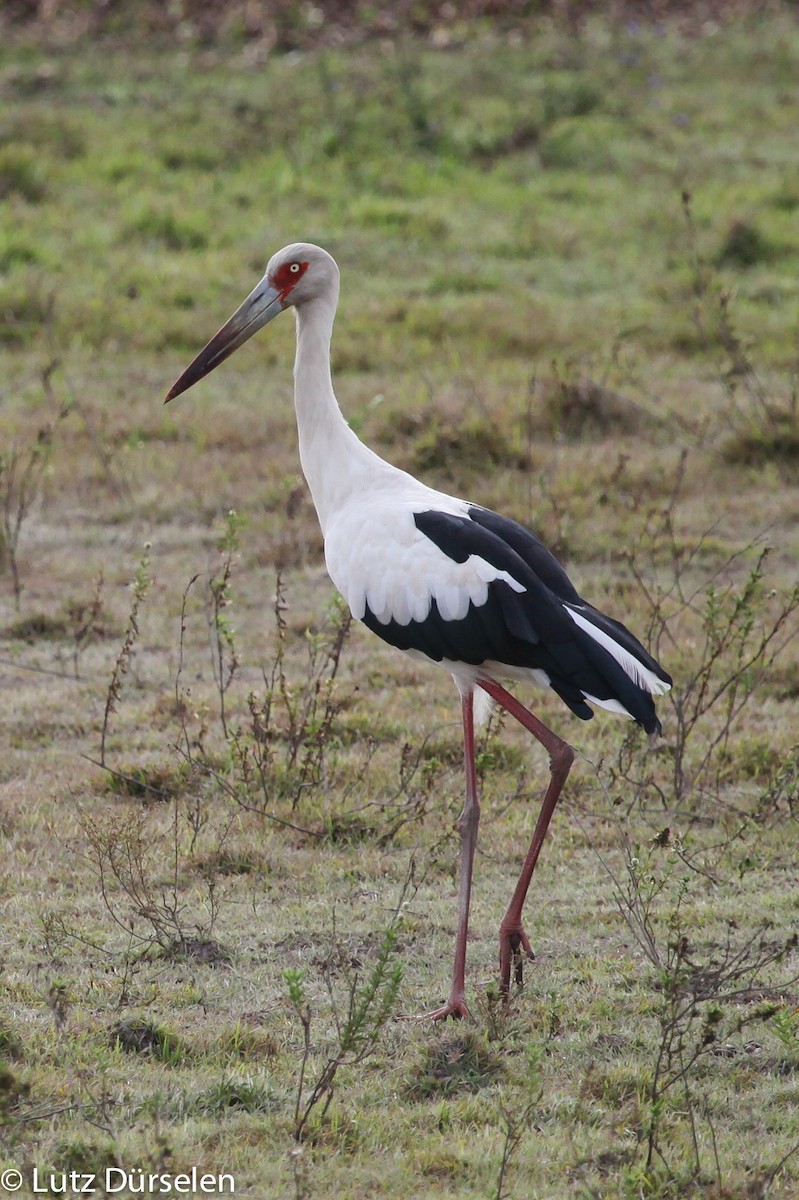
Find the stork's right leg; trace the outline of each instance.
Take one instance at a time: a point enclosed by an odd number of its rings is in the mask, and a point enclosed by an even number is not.
[[[465,977],[466,951],[473,865],[477,840],[480,812],[476,778],[474,734],[473,693],[471,689],[462,695],[462,708],[466,786],[464,807],[458,822],[461,841],[458,923],[451,989],[448,1001],[444,1006],[425,1015],[437,1021],[452,1017],[459,1019],[470,1015],[465,1000]]]
[[[551,818],[574,760],[574,752],[571,746],[549,729],[511,694],[494,681],[481,681],[480,686],[536,737],[549,754],[551,775],[531,841],[515,890],[500,926],[500,986],[504,995],[508,994],[512,967],[517,984],[522,982],[522,951],[531,960],[535,956],[522,924],[522,910]]]

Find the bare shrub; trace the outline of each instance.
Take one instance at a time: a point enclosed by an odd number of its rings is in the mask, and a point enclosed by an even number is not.
[[[204,818],[202,822],[212,849],[199,863],[194,852],[196,841],[197,801],[174,798],[167,820],[162,806],[144,805],[91,814],[85,805],[77,805],[78,820],[87,843],[86,857],[97,877],[103,905],[115,925],[127,936],[123,958],[157,947],[167,957],[215,965],[229,962],[229,954],[212,938],[223,898],[221,862],[236,816],[226,810],[219,819]]]
[[[101,729],[99,766],[106,767],[106,747],[111,717],[116,710],[121,694],[124,677],[129,671],[139,633],[139,612],[152,582],[149,572],[150,563],[149,554],[150,544],[146,543],[131,586],[131,601],[125,633],[113,667],[106,693],[103,719]]]
[[[221,564],[219,573],[211,575],[208,581],[208,622],[212,650],[211,659],[219,701],[219,717],[224,736],[228,737],[226,697],[240,664],[235,641],[235,630],[228,610],[233,602],[232,585],[232,576],[239,549],[239,533],[242,526],[242,521],[235,509],[230,509],[226,517],[224,531],[218,542]]]
[[[7,565],[11,578],[11,582],[16,608],[20,607],[22,584],[19,555],[20,542],[24,526],[31,514],[39,495],[42,482],[51,459],[56,431],[73,409],[70,403],[56,404],[51,378],[58,365],[57,361],[52,361],[42,370],[41,381],[46,400],[55,413],[46,423],[40,426],[33,440],[27,446],[12,442],[8,449],[0,452],[0,567]]]
[[[712,529],[692,541],[681,535],[676,510],[685,475],[687,456],[683,456],[666,506],[649,512],[634,548],[624,553],[624,559],[644,601],[646,612],[644,640],[660,660],[671,663],[676,684],[662,700],[672,765],[668,784],[652,759],[642,759],[634,735],[624,739],[611,772],[611,787],[623,781],[632,805],[653,792],[666,809],[701,794],[718,796],[726,781],[731,737],[770,669],[799,633],[799,583],[780,592],[769,584],[767,569],[770,549],[758,538],[729,554],[708,574],[701,564],[714,533]]]
[[[232,629],[224,624],[223,605],[214,608],[212,629],[219,672],[216,676],[225,753],[221,758],[206,750],[203,743],[190,733],[185,719],[187,693],[182,692],[181,677],[183,668],[187,597],[193,579],[185,590],[182,610],[180,655],[176,686],[176,710],[183,715],[178,751],[196,770],[212,777],[240,808],[280,822],[273,810],[274,804],[288,800],[293,813],[306,790],[317,788],[327,773],[329,756],[335,745],[333,726],[345,702],[336,689],[336,677],[352,618],[339,600],[332,603],[326,623],[316,632],[308,631],[305,638],[306,660],[300,679],[294,680],[287,661],[288,628],[285,616],[287,601],[281,573],[277,575],[273,610],[277,637],[271,667],[262,669],[263,691],[251,691],[246,698],[246,715],[235,724],[226,714],[224,699],[238,663]],[[227,559],[215,595],[223,600],[230,595],[232,559]]]
[[[638,1141],[644,1157],[640,1168],[648,1187],[653,1189],[659,1171],[688,1185],[711,1173],[721,1194],[724,1180],[717,1155],[707,1162],[707,1144],[716,1145],[703,1067],[709,1058],[739,1055],[736,1038],[748,1024],[769,1021],[784,1008],[779,997],[796,985],[797,975],[781,980],[779,990],[773,987],[773,971],[797,945],[797,933],[779,934],[768,921],[742,932],[730,921],[722,941],[699,942],[697,924],[690,911],[696,874],[677,841],[664,836],[646,847],[636,846],[624,837],[624,874],[621,878],[610,870],[616,903],[637,945],[654,970],[652,1016],[656,1024],[653,1064],[646,1076],[644,1107]],[[683,1123],[688,1154],[678,1166],[675,1122]],[[717,852],[723,854],[730,843],[725,843]],[[703,1126],[708,1138],[699,1136]]]

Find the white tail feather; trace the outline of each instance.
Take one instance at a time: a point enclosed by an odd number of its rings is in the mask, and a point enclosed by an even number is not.
[[[653,695],[661,695],[668,691],[671,685],[661,679],[653,672],[641,663],[633,654],[618,643],[604,631],[596,626],[588,619],[567,605],[565,610],[576,624],[586,632],[614,658],[633,682],[643,690]]]

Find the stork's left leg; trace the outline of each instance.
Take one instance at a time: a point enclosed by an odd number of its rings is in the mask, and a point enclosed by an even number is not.
[[[526,728],[542,744],[549,754],[551,775],[529,848],[515,890],[500,926],[500,984],[503,994],[509,993],[512,966],[517,984],[522,982],[522,950],[531,960],[535,956],[522,924],[522,911],[531,880],[551,818],[574,760],[573,748],[549,729],[510,693],[500,685],[492,681],[479,680],[480,686]]]

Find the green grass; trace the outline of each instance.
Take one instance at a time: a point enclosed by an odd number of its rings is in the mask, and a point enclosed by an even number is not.
[[[531,22],[508,34],[500,23],[459,24],[454,47],[413,39],[268,54],[242,40],[41,43],[16,33],[0,43],[0,369],[0,661],[5,693],[0,761],[0,1165],[51,1170],[232,1171],[240,1196],[633,1198],[799,1196],[797,1133],[796,701],[797,422],[799,26],[779,12],[688,33],[673,25]],[[654,752],[609,715],[582,726],[548,693],[526,697],[579,754],[531,892],[527,927],[540,957],[506,1008],[495,994],[496,931],[524,851],[547,768],[543,753],[508,722],[491,726],[479,749],[485,799],[469,955],[470,1026],[432,1029],[409,1019],[445,999],[456,912],[456,821],[462,792],[457,702],[449,679],[397,656],[359,627],[349,633],[333,681],[327,654],[338,623],[314,512],[299,473],[291,398],[292,327],[287,319],[166,410],[160,400],[176,375],[253,286],[273,250],[300,237],[327,245],[343,269],[333,357],[339,396],[355,429],[391,461],[533,525],[563,558],[584,593],[644,636],[675,676],[675,692],[661,703],[665,740]],[[386,971],[403,968],[396,1006],[382,974],[353,1041],[343,1032],[383,961],[386,929],[395,931]],[[148,580],[112,705],[108,687],[129,623],[136,570]],[[275,618],[276,569],[281,569],[286,605]],[[322,1080],[298,1142],[298,1117]],[[43,467],[26,495],[25,464]],[[328,1103],[324,1071],[339,1055]],[[222,654],[225,714],[214,675]],[[107,771],[97,767],[105,719]]]

